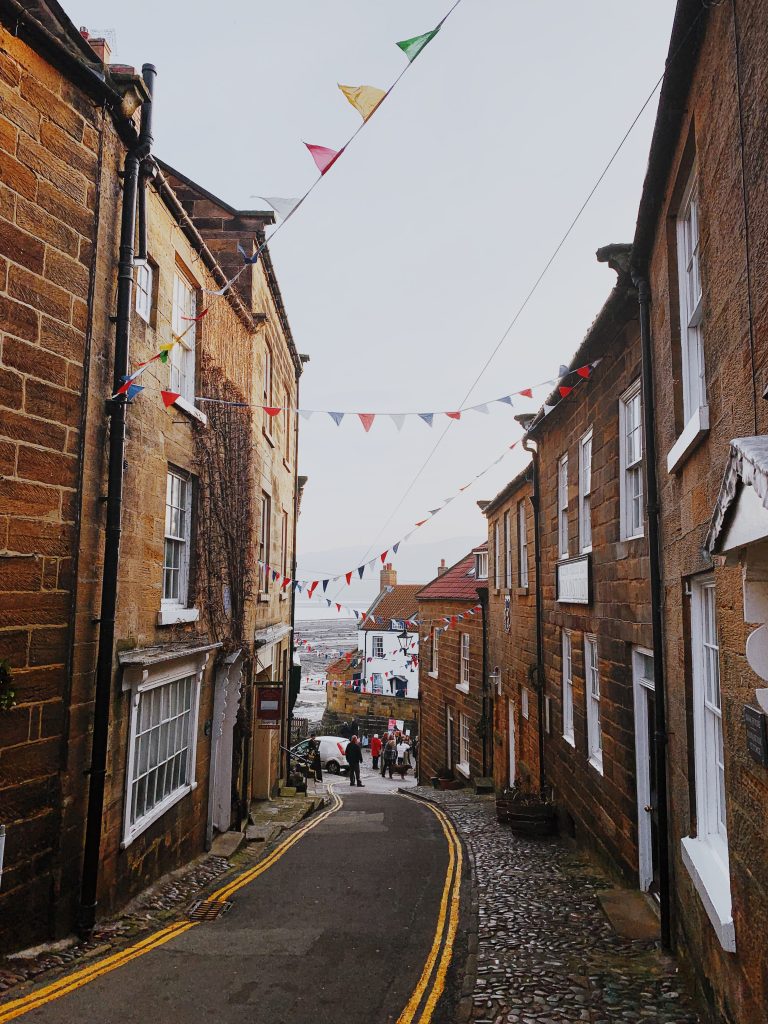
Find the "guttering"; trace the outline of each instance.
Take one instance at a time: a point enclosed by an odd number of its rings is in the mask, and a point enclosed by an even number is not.
[[[127,399],[124,395],[108,401],[107,412],[110,417],[106,522],[93,720],[93,734],[78,927],[82,936],[90,936],[95,923],[101,848],[102,824],[112,689],[117,591],[118,583],[126,437]],[[126,152],[123,176],[123,195],[118,273],[113,389],[114,395],[129,369],[137,199],[141,166],[151,150],[152,93],[156,70],[152,64],[144,64],[142,73],[150,98],[143,104],[138,144]]]
[[[546,779],[544,758],[545,754],[544,728],[545,708],[544,679],[543,608],[541,559],[540,495],[538,450],[536,444],[526,434],[522,441],[522,446],[531,456],[532,481],[533,491],[531,500],[534,514],[534,560],[536,577],[535,590],[536,625],[536,657],[539,765],[539,786],[541,797],[545,796]]]
[[[645,276],[633,268],[632,278],[638,292],[642,362],[643,431],[646,456],[646,510],[648,526],[649,568],[654,666],[655,709],[654,760],[658,791],[656,812],[657,822],[661,942],[665,950],[672,949],[668,818],[666,700],[664,665],[663,622],[659,530],[659,505],[655,432],[655,412],[650,315],[650,288]]]

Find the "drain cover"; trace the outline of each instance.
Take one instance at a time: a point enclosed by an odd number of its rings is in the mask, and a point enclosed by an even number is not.
[[[190,920],[197,921],[211,921],[216,919],[228,911],[233,904],[229,901],[225,901],[213,899],[195,901],[187,910],[187,915]]]

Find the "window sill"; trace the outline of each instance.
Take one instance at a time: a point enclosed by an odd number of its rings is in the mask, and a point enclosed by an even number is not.
[[[458,762],[455,766],[457,771],[461,773],[465,778],[470,779],[470,768],[468,762]]]
[[[465,694],[469,694],[469,684],[456,684],[455,689],[460,692]]]
[[[269,603],[269,594],[266,592],[259,592],[257,599],[258,603]]]
[[[594,752],[589,758],[588,762],[602,777],[604,774],[602,752]]]
[[[679,470],[685,461],[709,430],[709,406],[699,406],[694,412],[688,421],[679,437],[667,455],[667,469],[670,474]]]
[[[518,586],[515,590],[516,596],[528,596],[529,592],[529,588],[526,584],[526,586]]]
[[[198,786],[194,780],[191,784],[186,784],[167,797],[128,831],[120,845],[121,849],[125,849],[152,824],[161,817],[173,806],[190,793]]]
[[[624,534],[620,535],[620,542],[623,543],[631,542],[637,540],[643,540],[645,536],[644,531],[633,535],[626,535]]]
[[[288,596],[288,595],[285,591],[281,591],[279,597],[281,601],[283,601],[287,600]]]
[[[192,403],[180,395],[173,404],[177,408],[190,418],[195,420],[204,426],[208,426],[208,421],[207,416]]]
[[[574,735],[563,734],[563,740],[575,750],[576,748],[575,739]]]
[[[719,856],[712,845],[704,840],[692,837],[684,837],[681,842],[682,859],[723,949],[729,952],[736,952],[735,932],[731,904],[730,880],[727,867]]]
[[[433,679],[437,679],[438,677],[438,672],[436,671],[431,671],[427,673],[428,676]]]
[[[275,442],[274,438],[266,429],[262,428],[262,433],[264,437],[267,441],[269,445],[273,448],[275,447]]]
[[[283,457],[282,463],[283,461],[283,467],[289,472],[291,472],[291,466],[289,461],[284,458]]]
[[[200,613],[198,608],[190,608],[177,605],[169,604],[165,606],[161,606],[157,616],[157,625],[164,626],[194,622],[199,619]]]

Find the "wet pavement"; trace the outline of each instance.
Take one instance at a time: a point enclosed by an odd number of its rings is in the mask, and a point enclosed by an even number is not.
[[[654,940],[631,940],[618,936],[599,905],[597,894],[615,886],[566,843],[556,839],[534,840],[519,837],[496,820],[494,798],[478,798],[467,791],[445,792],[419,787],[411,791],[445,808],[467,847],[473,875],[473,909],[468,958],[459,1018],[477,1024],[563,1024],[568,1021],[595,1024],[699,1024],[674,959],[662,954]]]

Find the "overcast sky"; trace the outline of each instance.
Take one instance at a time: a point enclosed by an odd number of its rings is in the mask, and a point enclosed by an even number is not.
[[[603,0],[462,0],[442,30],[270,247],[297,345],[312,357],[301,382],[301,405],[338,410],[383,411],[450,409],[459,404],[664,67],[674,0],[646,0],[641,4]],[[406,63],[395,42],[431,29],[450,6],[449,0],[222,0],[218,4],[100,0],[63,0],[75,24],[115,32],[114,60],[137,66],[152,61],[158,70],[154,127],[156,153],[229,203],[245,209],[264,206],[251,195],[300,196],[317,174],[301,140],[339,149],[360,121],[335,84],[389,86]],[[338,427],[321,415],[301,424],[301,472],[309,476],[300,518],[299,551],[308,572],[345,572],[335,549],[356,549],[355,563],[380,552],[493,459],[521,433],[512,415],[539,405],[522,401],[514,411],[496,405],[488,416],[468,414],[450,430],[400,508],[398,503],[448,422],[407,421],[400,434],[389,420],[377,421],[368,435],[352,417]],[[614,273],[594,260],[595,249],[609,242],[631,240],[656,105],[655,97],[526,311],[471,394],[477,403],[555,375],[560,362],[568,362],[613,285]],[[486,527],[475,500],[492,497],[520,468],[524,458],[515,452],[419,532],[424,543],[483,534]],[[410,578],[406,544],[397,559],[402,579]]]

